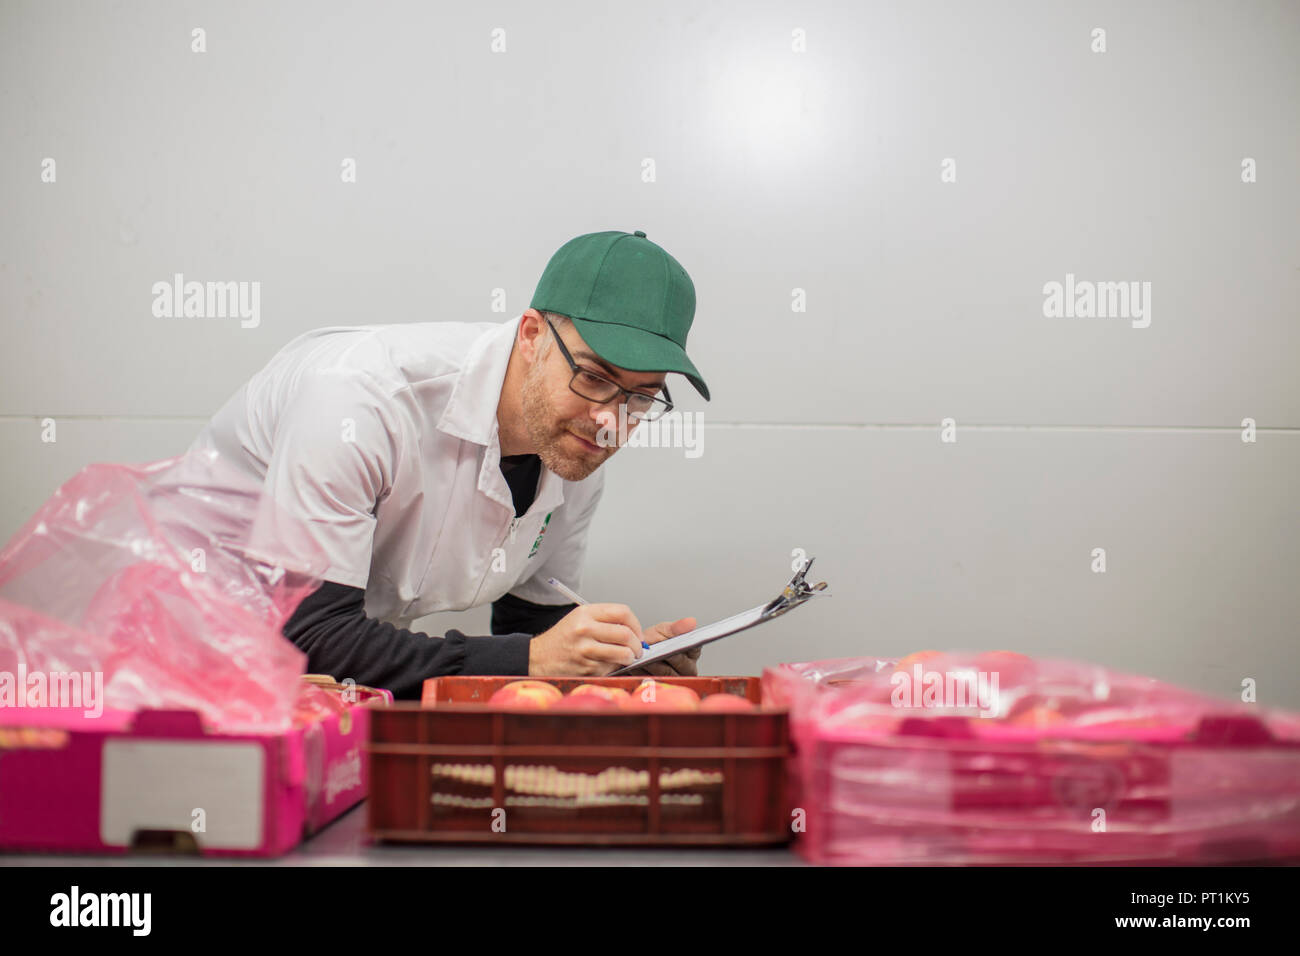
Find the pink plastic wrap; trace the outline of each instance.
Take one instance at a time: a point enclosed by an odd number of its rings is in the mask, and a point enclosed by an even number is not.
[[[0,704],[7,723],[21,722],[23,707],[78,706],[92,719],[95,710],[184,709],[196,710],[209,728],[230,732],[276,732],[290,727],[306,659],[281,633],[282,625],[303,598],[319,585],[326,562],[303,528],[294,525],[260,495],[260,486],[209,451],[192,451],[188,455],[143,465],[99,464],[88,466],[59,488],[0,552]],[[55,688],[69,694],[75,673],[81,700],[56,700]]]
[[[1078,661],[1037,660],[1009,652],[925,652],[906,659],[851,658],[783,665],[763,672],[764,703],[790,708],[798,807],[806,813],[807,832],[797,843],[801,852],[817,862],[873,864],[1220,862],[1300,857],[1300,715],[1202,694]]]

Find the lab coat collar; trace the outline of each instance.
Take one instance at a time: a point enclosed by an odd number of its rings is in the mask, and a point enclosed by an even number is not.
[[[438,423],[438,429],[457,438],[486,446],[494,444],[497,430],[497,413],[504,380],[521,316],[485,333],[474,340],[457,377],[450,397]]]
[[[437,426],[439,430],[466,441],[485,446],[486,450],[477,485],[478,489],[490,498],[513,510],[513,500],[508,486],[500,470],[500,450],[497,414],[505,376],[522,315],[480,336],[474,341],[459,372],[451,395]],[[563,479],[543,466],[536,498],[528,513],[542,509],[551,510],[563,503]]]

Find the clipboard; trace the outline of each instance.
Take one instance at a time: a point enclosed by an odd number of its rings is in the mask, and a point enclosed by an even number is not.
[[[698,646],[704,645],[774,619],[801,605],[827,588],[826,581],[810,586],[806,581],[806,575],[815,559],[810,558],[776,597],[769,602],[652,645],[640,659],[626,666],[611,672],[608,676],[617,676]]]

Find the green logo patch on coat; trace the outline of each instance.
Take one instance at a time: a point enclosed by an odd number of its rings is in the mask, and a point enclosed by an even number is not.
[[[553,512],[546,514],[543,525],[537,537],[534,542],[528,555],[528,559],[531,559],[537,552],[541,544],[553,513]]]

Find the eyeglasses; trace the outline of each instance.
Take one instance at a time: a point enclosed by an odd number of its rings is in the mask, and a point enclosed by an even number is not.
[[[665,397],[661,399],[643,392],[632,391],[598,373],[576,364],[550,320],[545,319],[554,336],[562,354],[573,373],[569,386],[574,393],[587,400],[600,404],[605,404],[618,397],[622,397],[627,408],[627,416],[630,421],[653,421],[668,413],[674,407],[666,383],[662,387]]]

